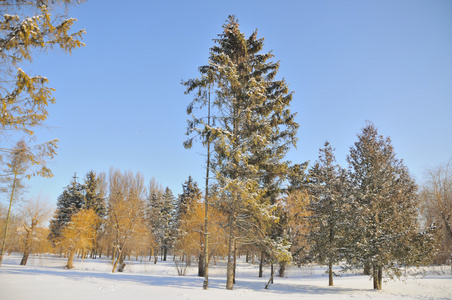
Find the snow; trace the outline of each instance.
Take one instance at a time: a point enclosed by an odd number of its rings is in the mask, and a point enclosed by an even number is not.
[[[383,291],[372,290],[372,282],[369,277],[351,273],[335,278],[335,287],[328,287],[328,279],[324,274],[324,269],[315,265],[288,268],[286,278],[275,277],[274,284],[267,290],[263,289],[269,277],[269,268],[265,269],[264,278],[258,278],[257,265],[248,264],[240,260],[237,271],[237,283],[232,291],[225,289],[225,271],[224,262],[210,266],[210,287],[208,291],[202,290],[202,279],[196,276],[196,266],[191,267],[186,276],[178,276],[173,261],[153,263],[154,262],[129,260],[124,273],[110,273],[111,266],[108,261],[101,259],[75,260],[75,269],[69,270],[62,269],[67,259],[54,256],[34,256],[29,258],[29,265],[19,266],[20,255],[13,254],[5,257],[0,270],[0,300],[29,299],[47,300],[74,299],[131,299],[200,299],[213,299],[217,300],[232,299],[262,300],[273,299],[364,299],[452,299],[452,277],[450,267],[429,268],[426,277],[410,277],[402,281],[383,282]]]

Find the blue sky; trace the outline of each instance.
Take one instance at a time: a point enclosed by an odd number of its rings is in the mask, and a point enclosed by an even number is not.
[[[372,121],[379,129],[380,134],[391,137],[398,157],[403,159],[415,178],[421,182],[424,168],[447,162],[452,156],[452,0],[351,1],[143,1],[90,0],[69,10],[69,15],[78,19],[77,28],[86,28],[85,47],[77,50],[70,56],[56,49],[36,57],[30,68],[34,74],[46,75],[58,102],[49,108],[48,129],[37,132],[39,140],[60,139],[58,157],[50,164],[55,176],[51,179],[32,178],[27,198],[40,195],[54,203],[75,172],[82,178],[89,170],[106,171],[111,167],[142,173],[148,182],[153,176],[162,186],[169,186],[176,195],[181,192],[181,185],[191,174],[203,187],[204,177],[204,150],[198,146],[190,150],[183,149],[187,117],[185,110],[192,97],[185,95],[180,82],[198,76],[197,68],[207,63],[210,48],[229,14],[234,14],[238,18],[242,31],[248,36],[257,28],[259,37],[265,37],[265,51],[273,50],[275,57],[281,64],[279,76],[284,77],[295,94],[291,108],[301,127],[298,133],[298,147],[289,152],[288,159],[295,163],[317,159],[319,149],[327,139],[336,149],[336,157],[341,165],[346,166],[345,158],[366,120]]]

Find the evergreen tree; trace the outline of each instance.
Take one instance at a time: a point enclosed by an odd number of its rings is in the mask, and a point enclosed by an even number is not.
[[[358,135],[358,140],[350,150],[350,155],[346,158],[349,164],[351,191],[352,209],[349,213],[352,219],[349,227],[354,240],[350,245],[350,253],[349,260],[351,264],[361,267],[366,264],[370,264],[373,270],[372,275],[375,289],[381,290],[382,286],[383,271],[392,278],[401,274],[399,268],[403,266],[421,263],[423,258],[430,253],[416,250],[420,248],[430,249],[428,245],[430,239],[428,234],[419,234],[418,229],[418,205],[417,186],[404,165],[402,160],[397,159],[390,138],[379,135],[376,128],[372,123],[368,123]]]
[[[91,255],[94,259],[101,251],[100,242],[105,232],[105,219],[107,215],[106,210],[106,200],[105,193],[101,187],[101,178],[97,176],[95,172],[91,170],[86,175],[84,181],[83,187],[83,191],[85,199],[84,210],[92,210],[97,214],[98,220],[96,223],[96,240],[93,246]]]
[[[192,233],[194,222],[197,226],[199,206],[202,197],[201,192],[196,183],[190,175],[189,177],[182,186],[183,192],[179,196],[175,206],[175,216],[174,223],[175,235],[174,239],[178,241],[178,244],[187,244],[191,245],[192,243],[186,241],[192,237]],[[204,260],[203,251],[199,253],[198,276],[203,277],[204,275]],[[191,257],[193,249],[180,249],[187,257],[187,264],[189,265],[191,261]],[[204,232],[200,232],[201,236],[202,236]],[[199,243],[202,244],[203,240]]]
[[[106,214],[105,200],[105,196],[102,192],[100,188],[100,178],[97,177],[95,171],[89,171],[86,175],[83,186],[83,190],[85,198],[85,205],[84,209],[88,210],[91,209],[95,211],[99,218],[104,218]]]
[[[70,222],[72,216],[85,207],[85,200],[83,188],[81,184],[77,182],[77,178],[74,174],[73,180],[70,185],[67,186],[57,200],[57,209],[54,216],[50,222],[50,234],[49,238],[54,244],[58,243],[58,239],[60,238],[62,229]]]
[[[176,202],[175,209],[174,228],[178,228],[186,215],[191,213],[191,209],[198,203],[201,197],[201,192],[196,183],[190,175],[182,186],[183,191],[179,196]]]
[[[174,234],[175,232],[173,219],[174,221],[174,205],[175,199],[171,190],[168,186],[162,195],[162,200],[160,212],[160,220],[159,220],[161,227],[161,233],[163,256],[163,261],[167,261],[167,252],[172,246],[174,239]]]
[[[328,266],[329,286],[333,286],[333,274],[332,265],[341,261],[344,257],[344,231],[347,225],[346,222],[346,174],[345,170],[335,163],[334,149],[326,142],[324,148],[320,149],[319,158],[309,172],[309,185],[310,203],[308,208],[311,213],[310,220],[310,229],[309,239],[311,243],[311,252],[317,261]]]
[[[172,245],[175,237],[174,218],[175,211],[174,210],[175,200],[172,192],[167,186],[163,193],[154,190],[148,197],[149,209],[148,217],[152,225],[152,231],[161,249],[163,257],[163,261],[166,261],[168,252]]]
[[[234,273],[234,256],[239,216],[248,216],[256,214],[267,215],[269,203],[261,197],[265,194],[261,184],[266,183],[265,189],[271,189],[270,184],[275,177],[270,176],[264,180],[264,174],[279,173],[283,164],[279,161],[287,151],[290,145],[295,144],[295,136],[298,126],[288,106],[293,98],[284,80],[274,80],[279,68],[279,63],[272,62],[273,53],[259,54],[263,47],[263,38],[257,39],[257,30],[248,38],[240,31],[238,21],[232,15],[223,26],[223,33],[219,35],[210,51],[209,64],[200,68],[201,77],[184,83],[187,87],[187,93],[199,88],[199,92],[187,111],[190,113],[195,104],[205,104],[202,90],[208,87],[215,91],[215,99],[213,103],[212,125],[208,124],[201,118],[193,117],[193,121],[189,122],[188,134],[194,132],[201,136],[210,138],[203,141],[213,141],[215,156],[212,160],[218,182],[228,202],[225,206],[228,217],[228,246],[227,289],[233,289]],[[199,130],[199,123],[204,126]],[[249,223],[250,218],[246,217]]]

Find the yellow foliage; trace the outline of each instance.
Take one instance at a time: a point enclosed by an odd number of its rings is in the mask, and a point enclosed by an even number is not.
[[[87,210],[81,210],[76,214],[72,216],[71,220],[68,224],[62,231],[62,238],[61,243],[63,247],[67,249],[67,252],[73,253],[74,251],[81,250],[86,250],[92,248],[94,244],[96,236],[97,228],[99,221],[100,221],[96,213],[91,209]]]

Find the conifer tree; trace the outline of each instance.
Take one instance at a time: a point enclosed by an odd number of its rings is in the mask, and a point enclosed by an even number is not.
[[[373,270],[372,274],[374,289],[381,290],[382,286],[383,271],[391,278],[401,275],[399,268],[402,266],[419,264],[432,251],[428,245],[430,238],[428,234],[421,234],[418,229],[418,205],[417,186],[408,171],[402,160],[397,159],[389,137],[385,138],[378,134],[376,126],[369,122],[358,136],[358,140],[350,150],[350,154],[347,158],[349,165],[351,192],[350,197],[352,201],[350,215],[351,219],[349,227],[354,240],[350,244],[349,261],[352,265],[361,266],[367,263],[371,265]],[[422,247],[426,251],[416,251]]]
[[[106,203],[105,193],[102,188],[101,183],[102,185],[101,178],[92,170],[86,174],[83,185],[83,192],[85,199],[84,210],[93,210],[98,217],[96,232],[96,241],[93,246],[92,252],[91,254],[93,258],[96,258],[98,253],[101,253],[100,248],[100,242],[105,232]]]
[[[157,243],[160,247],[163,261],[166,261],[168,252],[172,245],[176,232],[174,224],[175,216],[174,218],[175,212],[174,210],[175,200],[172,192],[167,186],[163,192],[156,190],[150,193],[148,197],[148,222],[151,222],[152,227],[152,231]]]
[[[347,218],[346,203],[346,172],[336,162],[334,154],[334,150],[328,142],[326,142],[324,148],[319,150],[319,159],[309,171],[309,187],[310,203],[308,208],[311,213],[310,220],[310,229],[309,239],[311,243],[311,252],[314,258],[319,262],[328,266],[329,286],[333,286],[333,265],[341,261],[344,257],[344,232],[347,226],[346,222]]]
[[[70,185],[67,186],[57,200],[57,209],[54,216],[50,222],[50,234],[49,238],[54,244],[58,244],[58,239],[60,238],[62,229],[68,224],[72,216],[85,207],[85,199],[82,184],[78,183],[76,175],[74,175],[73,179]]]
[[[160,210],[160,221],[159,219],[160,227],[160,235],[163,254],[163,261],[166,261],[167,259],[168,250],[172,247],[174,240],[175,233],[174,220],[174,205],[175,199],[171,190],[168,186],[162,195],[162,200]]]
[[[48,80],[45,76],[28,74],[26,70],[27,64],[32,63],[34,56],[56,46],[71,54],[72,50],[85,45],[80,41],[86,30],[71,33],[72,27],[77,20],[73,18],[65,18],[58,8],[62,2],[66,5],[84,2],[81,0],[32,0],[28,1],[2,0],[0,4],[0,94],[1,109],[0,128],[0,137],[13,132],[24,136],[34,143],[36,139],[35,132],[36,127],[42,126],[48,115],[47,106],[55,101],[52,95],[53,89],[47,86]],[[49,153],[55,154],[58,139],[30,146],[30,155],[42,165],[44,171],[51,176],[51,171],[45,167],[46,160],[39,159],[39,154],[44,148]],[[11,150],[7,145],[3,144],[0,148],[0,157]]]
[[[201,196],[201,193],[196,183],[190,175],[187,180],[182,185],[182,194],[180,194],[176,202],[175,208],[174,227],[179,228],[183,220],[186,215],[191,213],[191,210],[199,200]]]
[[[233,289],[234,273],[234,252],[238,217],[246,214],[238,213],[246,210],[248,214],[268,212],[268,203],[261,200],[264,193],[260,185],[264,180],[260,169],[268,173],[279,166],[278,162],[288,150],[289,146],[295,144],[295,136],[298,126],[288,106],[293,98],[284,80],[274,80],[279,68],[279,63],[271,61],[273,53],[259,54],[263,47],[263,38],[257,38],[257,30],[248,38],[240,31],[238,22],[234,16],[230,16],[210,51],[209,64],[199,68],[202,77],[185,82],[187,93],[199,88],[197,96],[189,108],[189,114],[195,103],[204,104],[202,89],[208,87],[214,89],[215,97],[213,104],[212,125],[207,124],[202,118],[193,117],[193,121],[189,123],[188,133],[195,133],[204,137],[208,136],[214,145],[215,156],[213,162],[216,177],[228,204],[223,206],[227,208],[229,241],[228,246],[227,289]],[[200,123],[204,128],[199,128]]]
[[[179,246],[180,250],[186,257],[188,266],[191,262],[191,257],[194,251],[194,247],[193,244],[202,244],[204,225],[200,226],[199,214],[201,211],[199,206],[201,201],[201,192],[196,183],[190,175],[189,177],[182,186],[183,190],[179,196],[175,208],[176,213],[174,222],[176,246]],[[199,254],[198,267],[198,276],[203,277],[204,275],[204,261],[203,252],[196,253],[194,254]],[[197,237],[201,234],[201,241]],[[199,232],[194,233],[195,230]]]
[[[100,186],[100,179],[95,172],[91,170],[86,175],[83,186],[83,190],[85,199],[85,204],[84,209],[92,209],[95,211],[99,218],[104,218],[106,213],[105,200],[105,196],[102,192]]]

